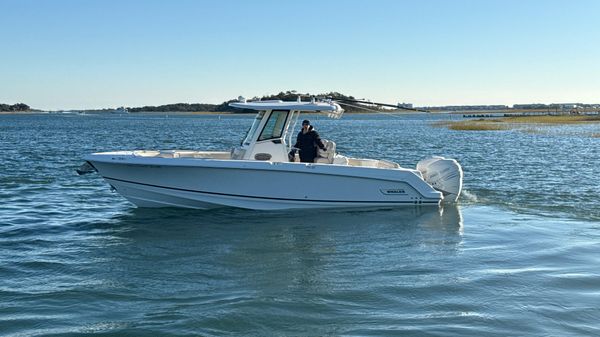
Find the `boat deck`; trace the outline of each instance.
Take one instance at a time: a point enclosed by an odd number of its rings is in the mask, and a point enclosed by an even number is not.
[[[159,158],[183,158],[206,159],[231,160],[232,156],[230,152],[195,151],[189,150],[138,150],[131,153],[131,154],[138,157]],[[369,167],[391,169],[400,168],[399,164],[387,160],[367,159],[346,157],[342,155],[336,154],[333,158],[332,162],[321,161],[317,158],[316,164],[328,164],[361,167]],[[296,158],[295,162],[299,162],[299,158]]]

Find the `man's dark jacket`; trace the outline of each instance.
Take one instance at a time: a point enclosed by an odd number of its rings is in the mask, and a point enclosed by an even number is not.
[[[307,133],[303,133],[302,130],[298,133],[297,140],[296,144],[293,146],[300,149],[299,155],[302,162],[314,162],[314,160],[317,156],[317,146],[322,149],[326,149],[324,145],[320,138],[319,134],[314,130],[312,126],[309,126],[309,130]]]

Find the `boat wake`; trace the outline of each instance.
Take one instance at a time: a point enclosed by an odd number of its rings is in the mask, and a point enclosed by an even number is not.
[[[461,196],[461,200],[464,201],[466,201],[468,203],[477,203],[478,201],[478,196],[473,193],[467,190],[462,190]]]

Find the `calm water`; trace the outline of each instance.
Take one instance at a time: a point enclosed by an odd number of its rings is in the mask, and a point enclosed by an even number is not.
[[[600,125],[545,127],[526,127],[521,130],[493,132],[458,132],[430,126],[433,120],[452,117],[423,115],[389,116],[349,115],[336,122],[316,115],[310,118],[324,137],[337,141],[339,151],[347,155],[390,159],[412,168],[423,157],[436,154],[457,158],[465,169],[465,193],[457,207],[350,211],[262,212],[228,209],[209,211],[136,209],[107,186],[97,175],[77,176],[74,171],[85,153],[125,149],[228,149],[239,142],[253,116],[221,116],[176,117],[130,116],[0,116],[0,336],[160,335],[327,336],[349,335],[488,336],[524,335],[535,336],[600,335],[600,252],[599,163]]]

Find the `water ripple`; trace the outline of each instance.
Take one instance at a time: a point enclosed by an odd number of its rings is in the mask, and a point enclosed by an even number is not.
[[[95,175],[79,177],[74,172],[84,154],[96,151],[143,148],[220,149],[238,143],[252,116],[217,117],[105,116],[74,117],[52,116],[0,116],[0,204],[0,330],[4,336],[166,335],[391,335],[497,336],[516,335],[599,335],[600,274],[595,268],[600,262],[600,216],[593,177],[599,176],[595,158],[600,139],[588,137],[598,127],[556,127],[533,133],[520,131],[467,133],[430,127],[431,120],[453,117],[410,115],[400,118],[356,114],[337,122],[311,115],[321,134],[338,142],[338,150],[350,155],[387,158],[410,168],[425,156],[438,154],[457,158],[465,169],[465,190],[459,207],[342,211],[264,212],[224,209],[205,212],[174,209],[135,209]]]

